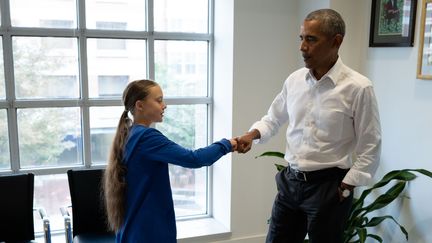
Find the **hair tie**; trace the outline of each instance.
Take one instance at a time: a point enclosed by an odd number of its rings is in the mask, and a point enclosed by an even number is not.
[[[123,111],[122,118],[123,116],[126,121],[129,120],[128,112],[130,112],[126,109]]]

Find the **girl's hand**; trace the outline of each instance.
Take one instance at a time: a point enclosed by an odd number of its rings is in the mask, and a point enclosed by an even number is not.
[[[231,141],[230,142],[232,146],[232,151],[231,152],[237,151],[237,147],[238,143],[237,142],[237,138],[233,138],[229,140]]]

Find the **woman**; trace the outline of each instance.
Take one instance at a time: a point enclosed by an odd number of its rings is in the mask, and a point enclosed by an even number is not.
[[[225,154],[235,150],[237,143],[235,139],[223,139],[208,146],[194,151],[184,148],[170,140],[157,130],[150,127],[153,123],[162,122],[164,110],[166,109],[161,88],[156,82],[149,80],[137,80],[128,84],[123,94],[124,111],[120,118],[114,139],[104,177],[104,193],[109,225],[112,230],[116,232],[116,243],[130,242],[151,243],[167,243],[176,242],[176,229],[174,209],[168,171],[168,163],[190,168],[197,168],[211,165]],[[131,120],[127,114],[133,115]]]

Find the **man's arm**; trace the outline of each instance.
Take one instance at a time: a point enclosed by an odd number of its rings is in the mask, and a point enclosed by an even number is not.
[[[377,102],[372,87],[366,87],[359,95],[355,104],[354,103],[355,109],[354,123],[356,138],[356,144],[355,151],[356,159],[353,163],[353,165],[343,180],[343,183],[348,185],[359,186],[367,185],[371,180],[377,169],[380,157],[381,147],[381,132],[379,115]]]

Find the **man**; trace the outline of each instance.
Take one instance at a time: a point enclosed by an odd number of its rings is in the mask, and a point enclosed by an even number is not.
[[[267,113],[261,120],[253,124],[249,132],[238,138],[238,151],[244,153],[250,150],[253,140],[264,142],[277,133],[279,127],[288,122],[285,156],[289,166],[277,174],[276,179],[278,193],[274,202],[266,243],[303,242],[307,233],[311,243],[321,242],[326,243],[335,243],[340,242],[352,202],[354,186],[366,185],[377,169],[380,154],[381,136],[378,108],[371,81],[343,64],[338,52],[345,34],[345,24],[342,18],[335,10],[323,9],[309,13],[301,26],[300,37],[300,49],[306,66],[291,74],[286,80],[280,93],[276,96]]]

